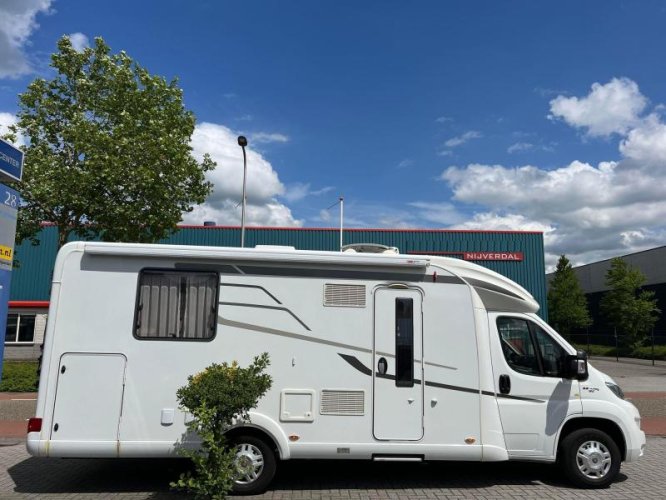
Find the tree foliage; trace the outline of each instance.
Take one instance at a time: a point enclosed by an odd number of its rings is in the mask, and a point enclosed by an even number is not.
[[[17,242],[29,237],[34,243],[42,222],[53,222],[59,227],[59,245],[64,244],[72,233],[83,239],[98,238],[109,241],[153,242],[168,235],[181,219],[182,213],[191,210],[193,204],[202,203],[212,188],[203,175],[216,166],[206,154],[200,163],[192,156],[189,142],[196,122],[193,114],[184,108],[182,91],[175,80],[167,82],[163,77],[152,75],[123,52],[112,54],[102,38],[96,38],[94,46],[77,52],[67,36],[58,41],[58,52],[53,54],[51,64],[56,73],[53,79],[36,78],[19,97],[18,122],[11,130],[26,137],[23,181],[16,185],[24,202],[19,211]]]
[[[641,271],[633,267],[621,258],[616,258],[611,261],[611,265],[606,275],[606,283],[611,289],[602,296],[601,305],[602,312],[616,329],[618,335],[625,335],[628,342],[634,346],[639,346],[645,338],[647,334],[657,321],[660,311],[657,306],[657,301],[654,297],[654,292],[640,289],[645,282],[645,277]]]
[[[188,378],[188,384],[177,391],[179,404],[194,417],[187,429],[201,438],[201,448],[194,449],[184,446],[180,448],[182,454],[192,459],[194,466],[194,472],[189,471],[181,475],[179,480],[171,484],[173,488],[194,492],[197,498],[224,498],[231,489],[236,470],[235,461],[235,452],[226,446],[224,434],[231,426],[248,420],[248,412],[257,405],[259,400],[272,386],[272,378],[264,372],[270,363],[267,352],[254,358],[252,365],[242,369],[237,362],[211,365],[201,372]]]
[[[565,255],[561,255],[558,261],[554,275],[550,283],[548,294],[548,306],[549,322],[555,326],[562,335],[570,335],[575,328],[582,328],[588,326],[592,323],[588,310],[586,297],[581,288],[577,277],[570,262]]]

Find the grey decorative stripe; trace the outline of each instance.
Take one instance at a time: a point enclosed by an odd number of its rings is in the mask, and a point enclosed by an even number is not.
[[[337,347],[359,352],[368,353],[373,353],[372,349],[362,347],[323,339],[314,337],[256,325],[248,323],[234,321],[218,316],[218,323],[224,325],[242,329],[260,332],[304,341]],[[425,365],[452,370],[457,370],[457,368],[440,364],[425,362]],[[377,351],[375,354],[391,358],[395,358],[394,354]]]
[[[258,289],[262,291],[275,301],[275,302],[279,304],[283,304],[278,299],[267,290],[263,287],[258,285],[243,284],[235,283],[220,283],[220,287],[228,287],[249,288]]]
[[[520,300],[524,300],[522,297],[502,287],[496,286],[484,281],[477,280],[473,278],[466,278],[466,281],[471,285],[480,288],[516,298]]]
[[[372,353],[371,350],[356,346],[312,337],[307,335],[299,334],[248,323],[230,320],[218,315],[218,323],[227,326],[264,333],[271,334],[294,339],[347,349],[356,350],[362,352]]]
[[[287,307],[270,306],[264,305],[243,303],[225,302],[220,301],[219,304],[222,305],[238,307],[256,308],[283,311],[288,313],[306,329],[306,330],[311,331],[311,329],[299,318],[291,311]]]
[[[491,396],[524,401],[538,403],[545,403],[545,401],[541,400],[518,396],[514,396],[505,394],[497,394],[493,392],[458,386],[429,381],[425,381],[425,385],[427,386],[462,392]],[[372,375],[372,370],[359,361],[356,357],[340,353],[338,353],[339,356],[357,370],[364,374],[369,376]],[[376,372],[374,377],[378,378],[391,380],[395,380],[395,376],[388,374],[381,374]],[[420,384],[423,382],[418,379],[414,379],[414,384]]]

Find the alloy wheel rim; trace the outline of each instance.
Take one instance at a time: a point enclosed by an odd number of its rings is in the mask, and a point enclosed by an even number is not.
[[[245,485],[249,484],[257,480],[263,471],[264,465],[264,458],[262,452],[254,445],[247,443],[241,443],[236,448],[236,457],[235,461],[237,474],[235,481],[236,484]]]
[[[581,444],[577,451],[576,460],[579,471],[587,478],[598,480],[606,476],[610,469],[612,462],[612,458],[609,450],[604,444],[598,441],[590,440]]]

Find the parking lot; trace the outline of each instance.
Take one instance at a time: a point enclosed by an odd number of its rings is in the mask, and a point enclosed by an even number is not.
[[[588,498],[599,496],[593,492],[573,489],[562,479],[558,469],[552,466],[514,463],[428,463],[424,464],[314,461],[309,462],[296,461],[282,463],[272,489],[258,498],[341,499],[357,498],[444,499],[471,498],[488,499],[542,498],[555,499]],[[183,462],[166,460],[122,460],[42,459],[27,456],[24,445],[0,447],[0,498],[53,498],[74,499],[95,498],[127,500],[134,499],[185,498],[187,496],[169,492],[168,484],[185,466]],[[652,436],[648,441],[648,452],[641,461],[623,466],[619,481],[603,492],[603,499],[663,499],[666,488],[666,438]]]

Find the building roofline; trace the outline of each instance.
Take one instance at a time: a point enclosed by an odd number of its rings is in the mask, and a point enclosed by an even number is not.
[[[543,234],[543,231],[494,230],[449,229],[426,229],[410,228],[406,229],[398,228],[344,228],[343,232],[401,232],[424,233],[489,233],[512,234]],[[340,229],[333,227],[293,227],[271,226],[246,226],[246,231],[251,230],[273,230],[310,231],[329,231],[339,233]],[[185,225],[178,225],[178,229],[217,229],[221,230],[228,229],[233,229],[240,230],[240,226],[223,226]]]
[[[666,248],[666,245],[660,246],[644,250],[627,254],[617,256],[592,262],[578,266],[573,267],[573,269],[579,269],[590,266],[599,264],[601,263],[610,261],[616,258],[622,258],[629,257],[640,254],[650,252],[664,248]],[[554,270],[552,273],[548,273],[547,276],[554,274]]]

